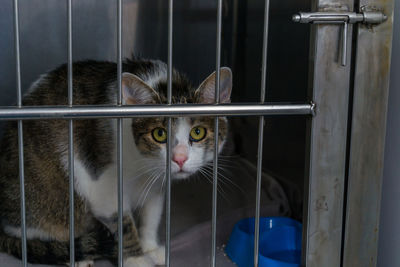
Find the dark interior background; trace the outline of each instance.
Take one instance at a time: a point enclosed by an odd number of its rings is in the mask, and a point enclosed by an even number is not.
[[[280,0],[271,2],[268,47],[267,102],[305,102],[309,100],[307,93],[309,48],[309,26],[291,23],[291,16],[301,10],[309,10],[311,5],[309,0]],[[222,65],[231,67],[234,75],[233,102],[258,102],[260,97],[262,44],[264,20],[264,0],[223,0],[223,20]],[[67,34],[66,1],[38,0],[20,0],[21,67],[23,91],[26,91],[31,83],[43,73],[67,61]],[[215,69],[216,0],[174,0],[174,40],[173,61],[174,67],[186,73],[197,85]],[[294,217],[301,218],[302,197],[305,165],[306,122],[304,117],[266,117],[266,124],[264,140],[263,167],[265,171],[275,174],[285,189],[291,201]],[[116,1],[100,0],[86,0],[73,2],[73,16],[74,60],[93,59],[116,61]],[[156,58],[166,61],[167,55],[167,1],[159,0],[124,0],[123,49],[124,57],[128,57],[132,54],[148,58]],[[12,0],[6,0],[0,6],[0,89],[0,106],[13,105],[16,100],[15,63]],[[236,152],[256,163],[258,123],[257,118],[232,118],[232,128]]]

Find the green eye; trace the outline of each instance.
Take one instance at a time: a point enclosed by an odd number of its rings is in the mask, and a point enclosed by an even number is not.
[[[204,127],[199,126],[192,128],[192,129],[190,133],[190,140],[196,142],[200,141],[205,138],[206,134],[206,129]]]
[[[152,130],[152,136],[154,140],[160,143],[165,143],[167,138],[167,134],[165,129],[159,127]]]

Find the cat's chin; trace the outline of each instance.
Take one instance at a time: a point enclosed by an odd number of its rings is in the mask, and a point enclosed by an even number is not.
[[[192,173],[184,171],[179,171],[181,172],[176,172],[172,174],[172,178],[177,180],[180,179],[185,179],[191,176],[192,174]]]

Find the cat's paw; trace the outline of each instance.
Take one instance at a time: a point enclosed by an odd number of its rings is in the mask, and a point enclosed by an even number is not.
[[[146,252],[146,256],[147,254],[153,261],[156,265],[165,265],[165,247],[163,246],[158,246],[156,249]]]
[[[146,255],[142,255],[140,256],[130,257],[125,260],[124,263],[124,267],[154,267],[154,264],[152,260]]]
[[[142,249],[145,254],[150,251],[156,250],[159,246],[157,241],[154,239],[141,239],[141,245]]]

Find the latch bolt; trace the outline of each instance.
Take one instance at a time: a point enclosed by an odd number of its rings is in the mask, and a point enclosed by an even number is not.
[[[347,42],[348,24],[360,23],[367,24],[378,24],[382,23],[387,20],[387,16],[381,12],[375,11],[366,11],[361,13],[351,12],[300,12],[297,14],[293,15],[292,19],[294,22],[316,24],[343,24],[342,35],[342,55],[341,62],[342,66],[346,66],[347,58]]]

